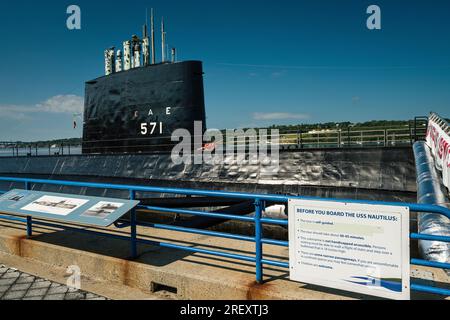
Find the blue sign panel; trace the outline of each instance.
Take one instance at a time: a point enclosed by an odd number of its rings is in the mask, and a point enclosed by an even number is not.
[[[0,197],[0,212],[12,215],[23,216],[29,216],[40,219],[48,220],[52,220],[83,225],[106,227],[112,224],[138,205],[139,201],[124,200],[119,199],[94,197],[45,192],[22,190],[15,189],[5,194]]]

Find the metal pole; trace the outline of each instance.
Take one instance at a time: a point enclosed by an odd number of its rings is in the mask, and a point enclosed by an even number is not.
[[[164,17],[162,17],[161,26],[161,41],[162,41],[161,45],[162,49],[162,63],[166,62],[165,61],[165,49],[166,51],[165,44],[165,30],[164,21]]]
[[[384,131],[384,146],[387,147],[388,143],[388,139],[387,130],[386,128]]]
[[[412,130],[413,130],[411,126],[411,121],[409,121],[408,124],[410,139],[410,143],[412,146],[414,142],[413,139],[414,141]]]
[[[115,68],[116,72],[121,72],[123,69],[123,65],[122,52],[121,50],[117,50],[116,57]]]
[[[142,49],[143,53],[142,52],[143,58],[143,62],[144,66],[148,66],[150,63],[149,41],[147,25],[148,17],[148,11],[146,8],[146,16],[145,23],[143,27]]]
[[[303,149],[303,133],[301,129],[300,132],[300,148]]]
[[[155,38],[154,21],[154,16],[153,7],[151,10],[151,60],[152,64],[155,64],[156,62],[155,42]]]
[[[131,259],[135,259],[137,256],[137,237],[136,216],[136,210],[132,209],[130,213],[130,217],[131,237]],[[130,200],[134,200],[136,195],[134,190],[130,190]]]
[[[348,130],[348,138],[347,136],[348,140],[348,147],[352,146],[351,145],[350,129],[350,127],[349,125],[347,132]]]
[[[32,218],[31,216],[27,216],[26,221],[27,219],[27,237],[29,238],[31,237],[33,233]],[[30,186],[29,182],[25,182],[25,188],[26,190],[30,190]]]
[[[256,252],[255,258],[256,262],[256,282],[261,285],[263,281],[263,267],[262,262],[263,256],[262,233],[262,225],[261,221],[262,217],[263,204],[261,200],[257,199],[255,201],[255,244],[256,248],[255,252]]]
[[[32,218],[31,216],[27,216],[27,236],[28,238],[32,237],[33,233]]]
[[[338,135],[338,148],[340,148],[343,146],[341,145],[342,135],[341,131],[339,128]]]
[[[132,41],[128,40],[124,42],[123,43],[123,70],[125,71],[130,70],[132,66],[132,62],[131,51],[132,51],[131,46],[131,42]]]
[[[172,48],[171,53],[171,62],[174,63],[176,62],[176,48]]]

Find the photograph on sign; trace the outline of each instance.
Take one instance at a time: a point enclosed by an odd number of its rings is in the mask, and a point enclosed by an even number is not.
[[[43,196],[29,204],[20,209],[22,210],[57,215],[66,216],[73,212],[88,202],[90,200],[83,199],[69,198],[53,196]]]
[[[409,250],[409,209],[405,207],[317,201],[291,200],[289,204],[289,233],[291,280],[380,297],[395,299],[410,299]]]
[[[107,217],[119,208],[123,206],[123,203],[119,203],[107,202],[101,201],[83,213],[81,216],[99,218],[105,219]]]

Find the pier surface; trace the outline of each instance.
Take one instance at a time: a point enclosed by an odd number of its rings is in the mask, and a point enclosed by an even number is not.
[[[69,287],[66,285],[55,282],[29,274],[23,272],[14,268],[11,268],[0,264],[0,300],[106,300],[106,298],[92,293]]]

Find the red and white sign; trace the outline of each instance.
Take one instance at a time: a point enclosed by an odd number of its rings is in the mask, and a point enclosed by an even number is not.
[[[427,132],[426,141],[427,144],[430,148],[435,159],[438,168],[442,173],[442,180],[444,185],[450,190],[450,138],[449,134],[444,131],[439,124],[438,124],[432,119],[430,119]]]

